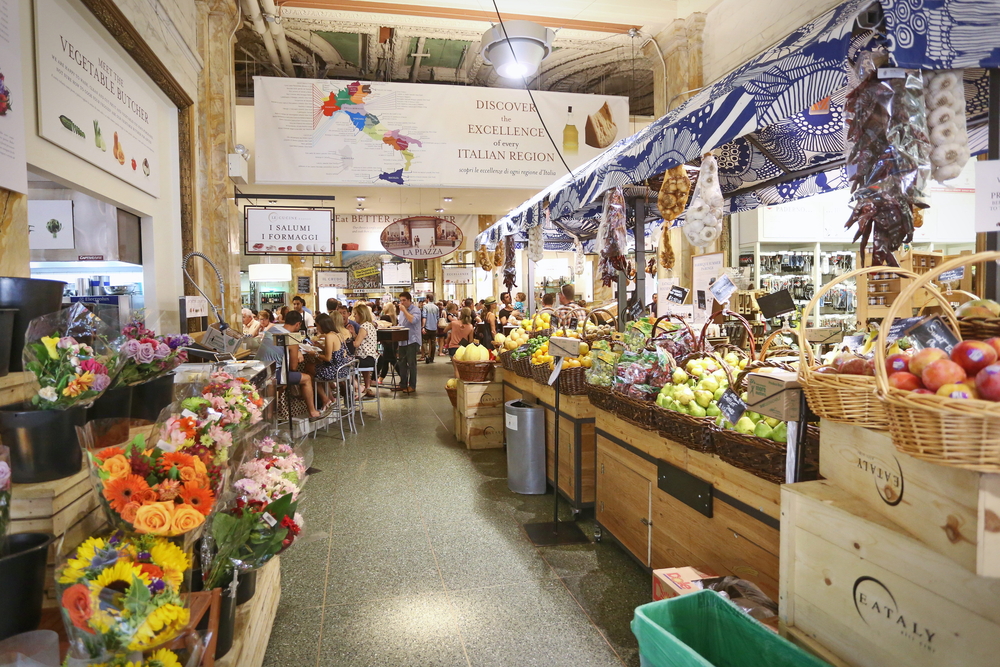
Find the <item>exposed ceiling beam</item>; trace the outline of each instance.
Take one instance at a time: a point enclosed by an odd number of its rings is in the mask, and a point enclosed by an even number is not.
[[[277,3],[280,7],[295,7],[299,8],[401,15],[488,22],[496,22],[496,14],[488,11],[454,8],[372,2],[358,2],[354,0],[284,0]],[[642,28],[638,25],[610,23],[517,14],[503,14],[504,20],[529,20],[549,27],[608,33],[625,34],[632,28]]]

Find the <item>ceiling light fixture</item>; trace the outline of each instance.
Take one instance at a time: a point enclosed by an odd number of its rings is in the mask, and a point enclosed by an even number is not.
[[[356,199],[359,203],[362,202],[366,201],[366,197],[362,196],[357,196]]]
[[[449,203],[453,201],[453,198],[451,197],[444,197],[443,200],[444,202]]]
[[[356,210],[358,212],[362,212],[366,209],[362,207],[357,207]]]
[[[549,55],[555,35],[554,31],[531,21],[514,20],[493,26],[483,34],[480,49],[483,59],[492,66],[499,76],[510,79],[526,78],[537,72],[543,59]]]
[[[440,213],[444,212],[445,209],[443,208],[437,208],[436,207],[435,212]]]

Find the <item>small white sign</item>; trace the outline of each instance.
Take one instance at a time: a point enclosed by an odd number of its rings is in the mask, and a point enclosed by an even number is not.
[[[29,248],[38,250],[53,249],[73,249],[75,245],[74,239],[73,204],[72,200],[28,200]]]
[[[975,232],[979,233],[1000,231],[1000,160],[975,162]]]
[[[721,304],[728,304],[732,295],[738,288],[727,273],[722,273],[709,288],[715,300]]]
[[[442,265],[444,285],[468,285],[474,283],[474,267],[450,266]]]
[[[246,233],[246,254],[332,254],[332,209],[312,209],[245,207]]]
[[[346,289],[348,286],[348,270],[340,270],[338,271],[317,271],[316,276],[317,289],[332,288],[339,288]]]
[[[518,431],[518,417],[514,414],[507,413],[505,416],[505,420],[506,428],[509,430]]]
[[[185,296],[185,309],[187,318],[207,317],[209,312],[209,306],[208,301],[205,297],[199,296]]]

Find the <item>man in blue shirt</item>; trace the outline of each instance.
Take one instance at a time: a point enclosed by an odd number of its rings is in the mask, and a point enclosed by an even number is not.
[[[412,394],[415,390],[417,373],[417,356],[422,343],[422,316],[420,308],[413,303],[411,294],[407,291],[400,294],[399,304],[398,325],[409,329],[407,343],[399,345],[397,353],[398,365],[400,373],[400,382],[394,390]]]
[[[434,359],[438,326],[438,322],[440,315],[439,309],[433,300],[433,294],[428,294],[424,300],[424,304],[422,308],[423,328],[423,338],[425,363],[433,363]]]

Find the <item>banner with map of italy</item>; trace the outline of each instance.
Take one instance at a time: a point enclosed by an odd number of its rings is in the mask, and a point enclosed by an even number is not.
[[[263,184],[422,186],[541,188],[567,173],[559,154],[574,169],[631,133],[627,97],[533,91],[534,103],[526,90],[444,85],[255,77],[255,182]]]

